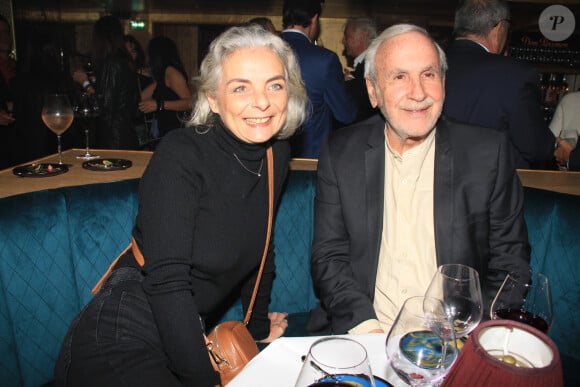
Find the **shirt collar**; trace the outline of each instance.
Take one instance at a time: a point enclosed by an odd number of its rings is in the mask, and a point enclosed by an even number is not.
[[[367,51],[365,50],[354,59],[353,67],[356,68],[359,64],[365,60],[366,55]]]
[[[302,31],[297,29],[286,29],[282,31],[282,33],[291,32],[302,34],[304,36],[311,42],[310,38]]]

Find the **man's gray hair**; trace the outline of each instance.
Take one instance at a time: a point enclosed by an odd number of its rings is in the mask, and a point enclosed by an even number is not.
[[[276,137],[282,139],[290,137],[305,120],[308,113],[307,105],[308,101],[298,62],[294,53],[290,46],[279,37],[267,31],[259,25],[251,25],[239,27],[233,27],[227,30],[215,39],[210,45],[208,53],[202,62],[199,76],[196,80],[197,96],[192,116],[187,126],[200,125],[210,126],[214,121],[215,115],[211,110],[207,95],[216,95],[223,71],[223,65],[228,56],[239,49],[257,47],[266,47],[271,49],[280,59],[284,66],[288,95],[288,102],[286,116],[286,121]]]
[[[377,25],[376,21],[370,18],[360,17],[352,17],[347,19],[345,26],[350,26],[356,32],[361,32],[366,33],[367,39],[367,47],[372,41],[372,40],[376,38],[377,34]]]
[[[510,10],[507,1],[501,0],[461,0],[458,5],[455,12],[454,27],[454,33],[455,37],[464,37],[468,35],[474,35],[483,37],[487,36],[492,29],[499,23],[510,19]]]
[[[367,53],[365,59],[365,77],[368,77],[375,85],[377,84],[376,63],[376,55],[381,45],[390,39],[403,34],[411,32],[417,32],[425,36],[432,42],[438,53],[440,69],[442,77],[444,77],[447,70],[447,64],[445,52],[443,50],[424,28],[410,24],[396,24],[386,29],[375,39],[373,41],[367,50]]]

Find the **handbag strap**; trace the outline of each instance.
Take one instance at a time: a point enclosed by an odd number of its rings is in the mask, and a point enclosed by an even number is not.
[[[250,319],[257,294],[263,272],[268,251],[271,234],[273,219],[273,198],[274,194],[273,169],[274,164],[272,146],[268,146],[266,151],[268,174],[268,221],[265,245],[259,269],[250,302],[245,316],[243,321],[244,325],[248,325]]]

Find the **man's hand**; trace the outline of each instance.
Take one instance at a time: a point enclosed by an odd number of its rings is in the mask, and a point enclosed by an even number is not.
[[[567,141],[559,138],[557,141],[558,146],[557,147],[554,153],[554,155],[559,165],[564,165],[568,162],[571,151],[574,149],[574,146]]]

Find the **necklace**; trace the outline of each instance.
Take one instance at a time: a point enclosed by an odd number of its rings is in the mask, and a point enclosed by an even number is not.
[[[237,161],[242,167],[243,169],[252,174],[258,176],[256,177],[261,177],[261,173],[264,159],[262,158],[258,169],[256,172],[248,168],[240,159],[237,155],[236,153],[233,153],[234,156]]]

